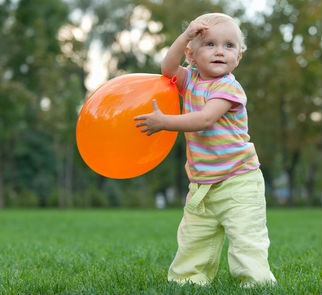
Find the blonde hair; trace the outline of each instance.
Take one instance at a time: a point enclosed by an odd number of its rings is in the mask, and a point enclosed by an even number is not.
[[[208,13],[199,16],[195,19],[193,20],[197,21],[195,20],[201,21],[210,26],[213,26],[219,23],[228,21],[232,22],[234,26],[235,26],[239,34],[239,38],[240,52],[242,53],[246,51],[247,47],[245,43],[245,37],[239,26],[236,21],[236,20],[231,17],[230,16],[223,13]],[[189,42],[188,47],[191,48],[193,41],[193,40]]]

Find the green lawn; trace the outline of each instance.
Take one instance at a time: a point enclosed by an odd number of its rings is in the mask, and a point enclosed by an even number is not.
[[[247,290],[239,289],[239,283],[231,278],[229,274],[225,250],[222,258],[220,270],[211,286],[204,288],[191,285],[180,287],[175,284],[170,284],[166,282],[167,270],[176,250],[176,230],[182,214],[181,210],[91,210],[85,211],[28,210],[8,210],[0,211],[0,294],[152,294],[314,294],[322,294],[321,278],[322,240],[322,210],[296,209],[290,210],[272,209],[268,211],[268,223],[271,241],[270,256],[271,267],[279,282],[278,286]]]

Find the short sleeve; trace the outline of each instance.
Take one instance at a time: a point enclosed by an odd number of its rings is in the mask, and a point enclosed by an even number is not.
[[[239,83],[234,77],[232,74],[231,74],[222,78],[212,85],[208,98],[208,100],[218,98],[225,99],[235,103],[240,104],[244,106],[246,105],[247,99],[246,95],[243,89]]]

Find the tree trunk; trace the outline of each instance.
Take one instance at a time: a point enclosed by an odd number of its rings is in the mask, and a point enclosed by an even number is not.
[[[65,208],[66,206],[65,194],[64,187],[64,160],[62,148],[58,140],[56,139],[54,144],[55,148],[56,166],[56,180],[58,204],[59,208]]]
[[[313,162],[309,164],[309,169],[307,178],[305,182],[305,186],[306,192],[308,196],[308,204],[310,205],[314,205],[315,200],[314,202],[315,187],[314,189],[316,173],[318,169],[318,165],[317,162]]]
[[[4,178],[3,171],[4,171],[3,168],[3,164],[1,158],[0,161],[0,209],[4,208],[4,187],[3,176]]]
[[[66,148],[67,148],[66,154],[65,173],[65,180],[64,184],[65,188],[65,195],[67,206],[70,207],[73,205],[72,194],[72,190],[73,170],[73,158],[74,152],[73,147],[71,143],[69,143]]]
[[[294,206],[295,204],[295,169],[299,161],[300,155],[300,151],[301,150],[297,149],[293,151],[291,156],[291,160],[286,170],[288,175],[289,196],[288,205],[290,206]]]

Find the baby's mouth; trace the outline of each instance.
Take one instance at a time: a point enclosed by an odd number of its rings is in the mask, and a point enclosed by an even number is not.
[[[214,61],[211,63],[220,64],[225,64],[225,62],[218,60]]]

